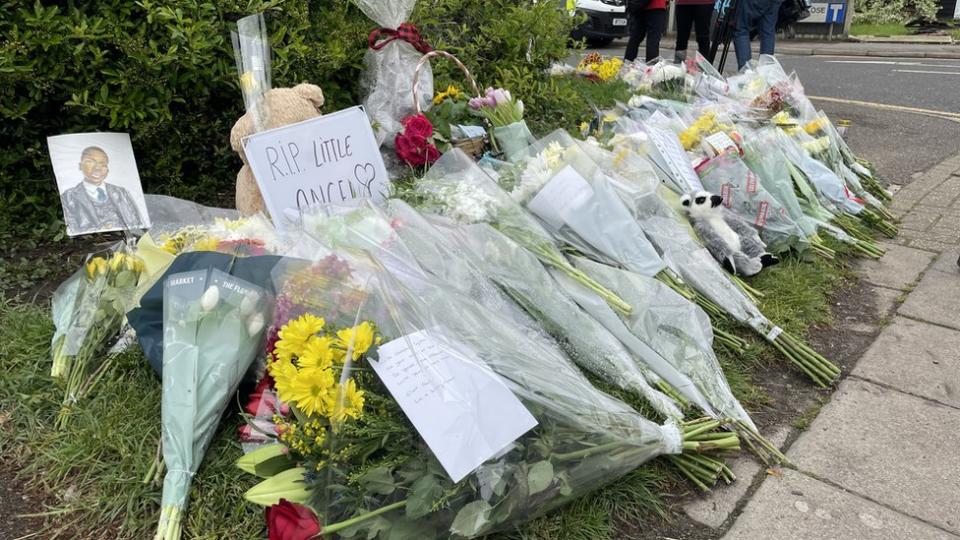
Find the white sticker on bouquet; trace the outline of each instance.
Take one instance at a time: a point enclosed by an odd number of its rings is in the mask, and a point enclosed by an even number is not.
[[[525,433],[537,425],[537,421],[497,375],[473,360],[437,341],[426,331],[419,331],[383,344],[378,349],[379,360],[369,362],[453,481],[457,483],[483,463],[496,455]]]
[[[555,229],[559,229],[567,220],[567,216],[578,209],[590,199],[594,193],[592,188],[586,180],[574,169],[568,165],[554,175],[528,204],[529,209]]]
[[[702,190],[703,188],[698,176],[694,170],[687,155],[676,136],[672,132],[648,125],[647,131],[659,157],[660,165],[666,169],[676,181],[688,191]]]

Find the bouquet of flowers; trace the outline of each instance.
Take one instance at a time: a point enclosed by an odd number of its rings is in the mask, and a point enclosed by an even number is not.
[[[641,64],[635,64],[622,71],[621,78],[629,84],[636,90],[641,93],[657,99],[670,100],[684,102],[688,100],[688,72],[684,66],[669,62],[661,58],[653,60],[645,65]]]
[[[164,316],[163,387],[161,409],[163,458],[167,469],[164,480],[161,513],[154,540],[175,540],[180,539],[192,480],[214,435],[221,416],[254,358],[260,350],[259,344],[266,328],[268,299],[260,287],[214,269],[173,274],[164,283]]]
[[[555,267],[567,273],[594,291],[618,311],[629,312],[630,306],[571,265],[554,242],[552,236],[530,215],[495,183],[491,178],[463,153],[455,149],[442,157],[417,184],[418,194],[423,197],[422,210],[446,216],[460,223],[488,223],[515,242],[538,257],[544,265]]]
[[[623,60],[618,57],[613,57],[605,58],[599,53],[594,52],[586,55],[581,59],[576,68],[577,74],[592,80],[600,82],[606,82],[618,76],[623,65]]]
[[[500,150],[508,160],[512,160],[520,156],[528,145],[532,143],[534,139],[523,118],[524,106],[522,101],[514,98],[508,90],[493,87],[487,88],[484,96],[471,98],[468,105],[479,115],[489,121],[493,128],[493,136]]]
[[[744,285],[735,284],[704,247],[695,240],[689,227],[681,222],[677,213],[660,195],[677,198],[672,192],[660,189],[660,184],[652,167],[638,156],[631,156],[631,139],[623,136],[613,153],[586,143],[580,144],[601,167],[617,180],[614,184],[618,195],[634,216],[643,226],[644,232],[663,254],[664,259],[694,288],[710,301],[704,309],[712,315],[715,310],[726,314],[755,330],[819,385],[826,386],[839,375],[839,369],[800,340],[786,332],[763,315],[749,295],[753,292]]]
[[[144,262],[127,245],[119,244],[110,255],[88,257],[83,270],[61,286],[54,304],[53,319],[59,323],[52,341],[52,361],[51,376],[61,381],[64,387],[64,398],[56,422],[57,428],[63,428],[66,424],[73,406],[88,394],[112,364],[112,357],[106,353],[120,333],[126,312],[130,308],[136,293],[138,280],[144,269]]]
[[[334,281],[299,278],[313,283],[308,314],[281,323],[270,369],[281,399],[290,405],[291,415],[277,420],[293,466],[264,480],[247,493],[248,500],[270,507],[268,518],[275,525],[296,515],[310,533],[333,537],[384,539],[404,535],[411,538],[470,538],[513,527],[611,481],[656,455],[669,454],[688,466],[680,451],[728,450],[739,446],[734,434],[705,441],[697,430],[718,426],[703,420],[691,426],[656,425],[640,416],[624,404],[594,389],[566,359],[527,341],[514,325],[436,282],[401,282],[357,260],[350,260],[347,278]],[[289,278],[311,268],[290,266]],[[706,476],[716,479],[727,471],[721,466]]]

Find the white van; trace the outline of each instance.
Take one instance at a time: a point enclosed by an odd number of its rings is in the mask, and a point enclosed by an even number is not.
[[[571,36],[574,40],[586,39],[589,44],[595,46],[605,46],[615,39],[627,37],[629,33],[625,8],[627,0],[564,0],[566,10],[572,15],[579,13],[587,15],[587,21],[572,31]]]

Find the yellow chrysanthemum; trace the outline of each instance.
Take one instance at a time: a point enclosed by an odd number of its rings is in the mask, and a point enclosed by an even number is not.
[[[332,367],[335,356],[334,350],[332,349],[333,339],[325,336],[312,336],[307,341],[298,358],[298,366],[302,369],[328,369]]]
[[[321,331],[325,324],[324,319],[310,314],[306,314],[285,324],[278,333],[279,339],[275,346],[275,353],[278,359],[288,360],[301,355],[309,339]]]
[[[344,351],[352,350],[352,359],[357,360],[361,356],[367,352],[374,342],[374,329],[372,323],[365,321],[354,327],[342,329],[337,331],[337,347]]]
[[[826,127],[826,118],[819,118],[810,122],[804,126],[804,130],[811,135],[816,135]]]
[[[345,383],[340,386],[336,401],[331,418],[334,422],[343,422],[348,418],[357,419],[361,416],[364,403],[364,392],[358,389],[353,379],[348,379]]]
[[[293,385],[299,374],[297,368],[288,360],[275,360],[268,365],[269,374],[273,377],[279,398],[283,401],[287,401]]]
[[[300,370],[290,385],[286,397],[282,395],[280,400],[295,403],[298,409],[308,415],[317,415],[326,416],[333,408],[336,397],[335,379],[332,370],[311,368]]]

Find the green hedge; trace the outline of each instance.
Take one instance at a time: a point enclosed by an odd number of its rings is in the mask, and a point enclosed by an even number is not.
[[[0,218],[0,228],[15,236],[62,218],[46,147],[46,136],[96,130],[130,132],[146,191],[172,194],[210,204],[232,204],[233,184],[239,161],[228,145],[229,129],[243,111],[229,33],[238,17],[264,10],[273,48],[273,85],[287,86],[306,81],[321,85],[332,109],[353,105],[362,99],[360,81],[367,36],[374,24],[345,0],[98,0],[25,3],[17,0],[0,0],[0,201],[6,210]],[[472,68],[481,84],[507,83],[523,97],[526,83],[532,91],[543,91],[543,68],[564,57],[571,20],[554,1],[508,0],[421,0],[412,19],[434,46],[454,52]],[[462,76],[444,61],[434,62],[440,83],[462,81]],[[533,104],[540,96],[525,96]]]

